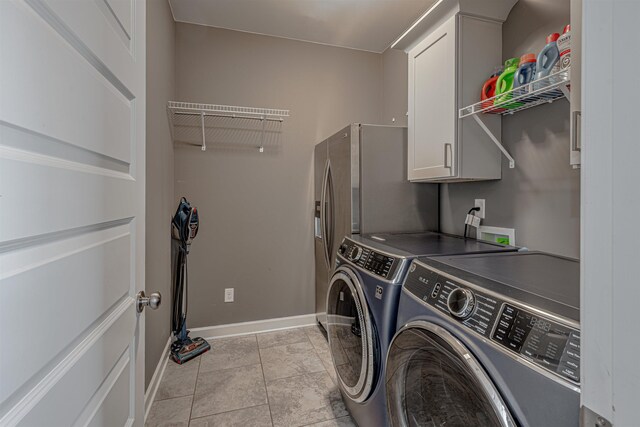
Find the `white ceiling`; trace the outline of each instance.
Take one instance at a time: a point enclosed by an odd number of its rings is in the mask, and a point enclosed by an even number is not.
[[[437,0],[169,0],[176,21],[249,32],[381,53],[430,7]]]

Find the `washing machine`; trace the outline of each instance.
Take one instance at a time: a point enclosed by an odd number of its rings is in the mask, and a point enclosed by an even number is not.
[[[387,357],[385,378],[386,386],[386,403],[391,426],[523,426],[566,427],[579,426],[580,386],[579,261],[539,252],[517,252],[511,253],[432,257],[413,260],[401,291],[398,313],[399,329],[392,340]]]
[[[385,357],[391,340],[396,330],[397,310],[402,284],[411,260],[417,256],[443,254],[513,251],[517,248],[435,233],[402,233],[394,234],[354,235],[343,239],[338,251],[335,271],[330,281],[327,302],[327,334],[340,389],[352,417],[361,427],[388,426],[383,376]]]

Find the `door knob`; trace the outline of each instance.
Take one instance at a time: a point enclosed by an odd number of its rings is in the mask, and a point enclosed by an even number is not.
[[[160,292],[153,292],[150,296],[146,296],[144,291],[140,291],[137,295],[136,302],[137,312],[141,313],[145,307],[145,306],[149,306],[153,310],[157,309],[161,304],[162,298]]]

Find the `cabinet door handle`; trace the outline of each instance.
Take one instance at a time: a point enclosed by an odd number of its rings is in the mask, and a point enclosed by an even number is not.
[[[447,168],[452,168],[452,163],[451,159],[452,155],[452,144],[450,143],[445,143],[444,146],[444,167]],[[451,156],[448,154],[451,153]]]
[[[571,151],[581,151],[581,137],[580,133],[581,125],[581,111],[578,110],[573,112],[572,123],[573,128],[571,144]]]

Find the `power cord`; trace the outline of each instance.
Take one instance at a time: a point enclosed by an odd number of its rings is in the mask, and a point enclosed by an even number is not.
[[[468,211],[467,216],[472,214],[473,212],[474,214],[475,217],[475,212],[479,211],[480,209],[480,207],[473,207]],[[466,240],[467,236],[468,230],[468,225],[466,221],[465,222],[464,237]]]

